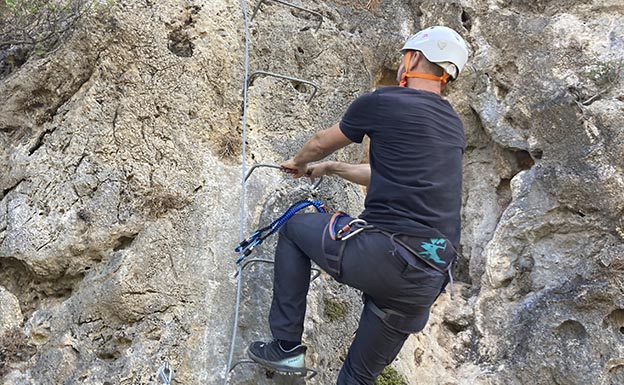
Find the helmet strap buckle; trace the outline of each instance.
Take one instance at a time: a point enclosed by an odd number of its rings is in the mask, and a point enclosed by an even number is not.
[[[409,72],[409,66],[410,64],[412,51],[408,51],[405,55],[405,62],[404,64],[405,70],[402,75],[400,83],[400,87],[407,87],[407,78],[419,78],[429,80],[440,81],[443,87],[447,83],[449,78],[449,74],[445,71],[444,71],[442,76],[438,76],[431,74],[423,73],[419,73]]]

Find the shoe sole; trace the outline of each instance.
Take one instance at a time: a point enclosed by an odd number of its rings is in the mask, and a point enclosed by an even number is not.
[[[270,369],[283,374],[290,375],[297,375],[301,376],[306,375],[308,369],[304,368],[297,368],[288,366],[278,365],[272,362],[263,359],[255,355],[250,351],[248,351],[248,356],[255,362],[268,369]]]

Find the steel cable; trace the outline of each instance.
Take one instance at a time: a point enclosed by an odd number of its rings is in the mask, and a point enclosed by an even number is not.
[[[243,97],[242,135],[241,188],[240,214],[239,219],[239,239],[241,242],[244,238],[245,226],[245,214],[246,186],[245,182],[246,170],[247,112],[248,79],[249,71],[249,22],[245,0],[240,0],[241,7],[244,21],[245,37],[244,64]],[[235,312],[231,343],[224,380],[224,385],[227,385],[230,371],[233,359],[239,315],[242,281],[242,270],[240,265],[237,269],[237,283]]]

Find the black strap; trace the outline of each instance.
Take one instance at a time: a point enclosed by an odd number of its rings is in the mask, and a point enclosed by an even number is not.
[[[408,333],[414,333],[420,331],[422,328],[422,320],[414,317],[409,317],[399,312],[389,309],[381,309],[370,299],[364,294],[364,301],[371,311],[387,324],[396,329]]]
[[[345,240],[332,240],[330,232],[330,222],[325,227],[322,233],[321,238],[321,245],[327,265],[327,273],[336,278],[340,277],[341,273],[341,262],[344,251],[346,244]],[[326,240],[334,244],[330,245],[333,246],[333,252],[329,250],[331,248],[326,244]],[[335,243],[340,242],[338,249],[339,250],[335,250]]]

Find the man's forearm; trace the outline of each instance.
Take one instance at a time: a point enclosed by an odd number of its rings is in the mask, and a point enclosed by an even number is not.
[[[328,166],[327,174],[332,175],[336,175],[353,183],[359,184],[360,185],[367,186],[370,184],[371,172],[369,164],[352,164],[341,162],[331,162]]]
[[[321,160],[335,151],[351,143],[349,139],[342,134],[338,124],[336,124],[329,128],[318,132],[308,140],[293,158],[294,162],[302,165]]]
[[[320,142],[319,134],[317,133],[305,143],[301,149],[296,153],[293,159],[297,164],[305,164],[321,160],[330,154],[332,152],[321,147]]]

